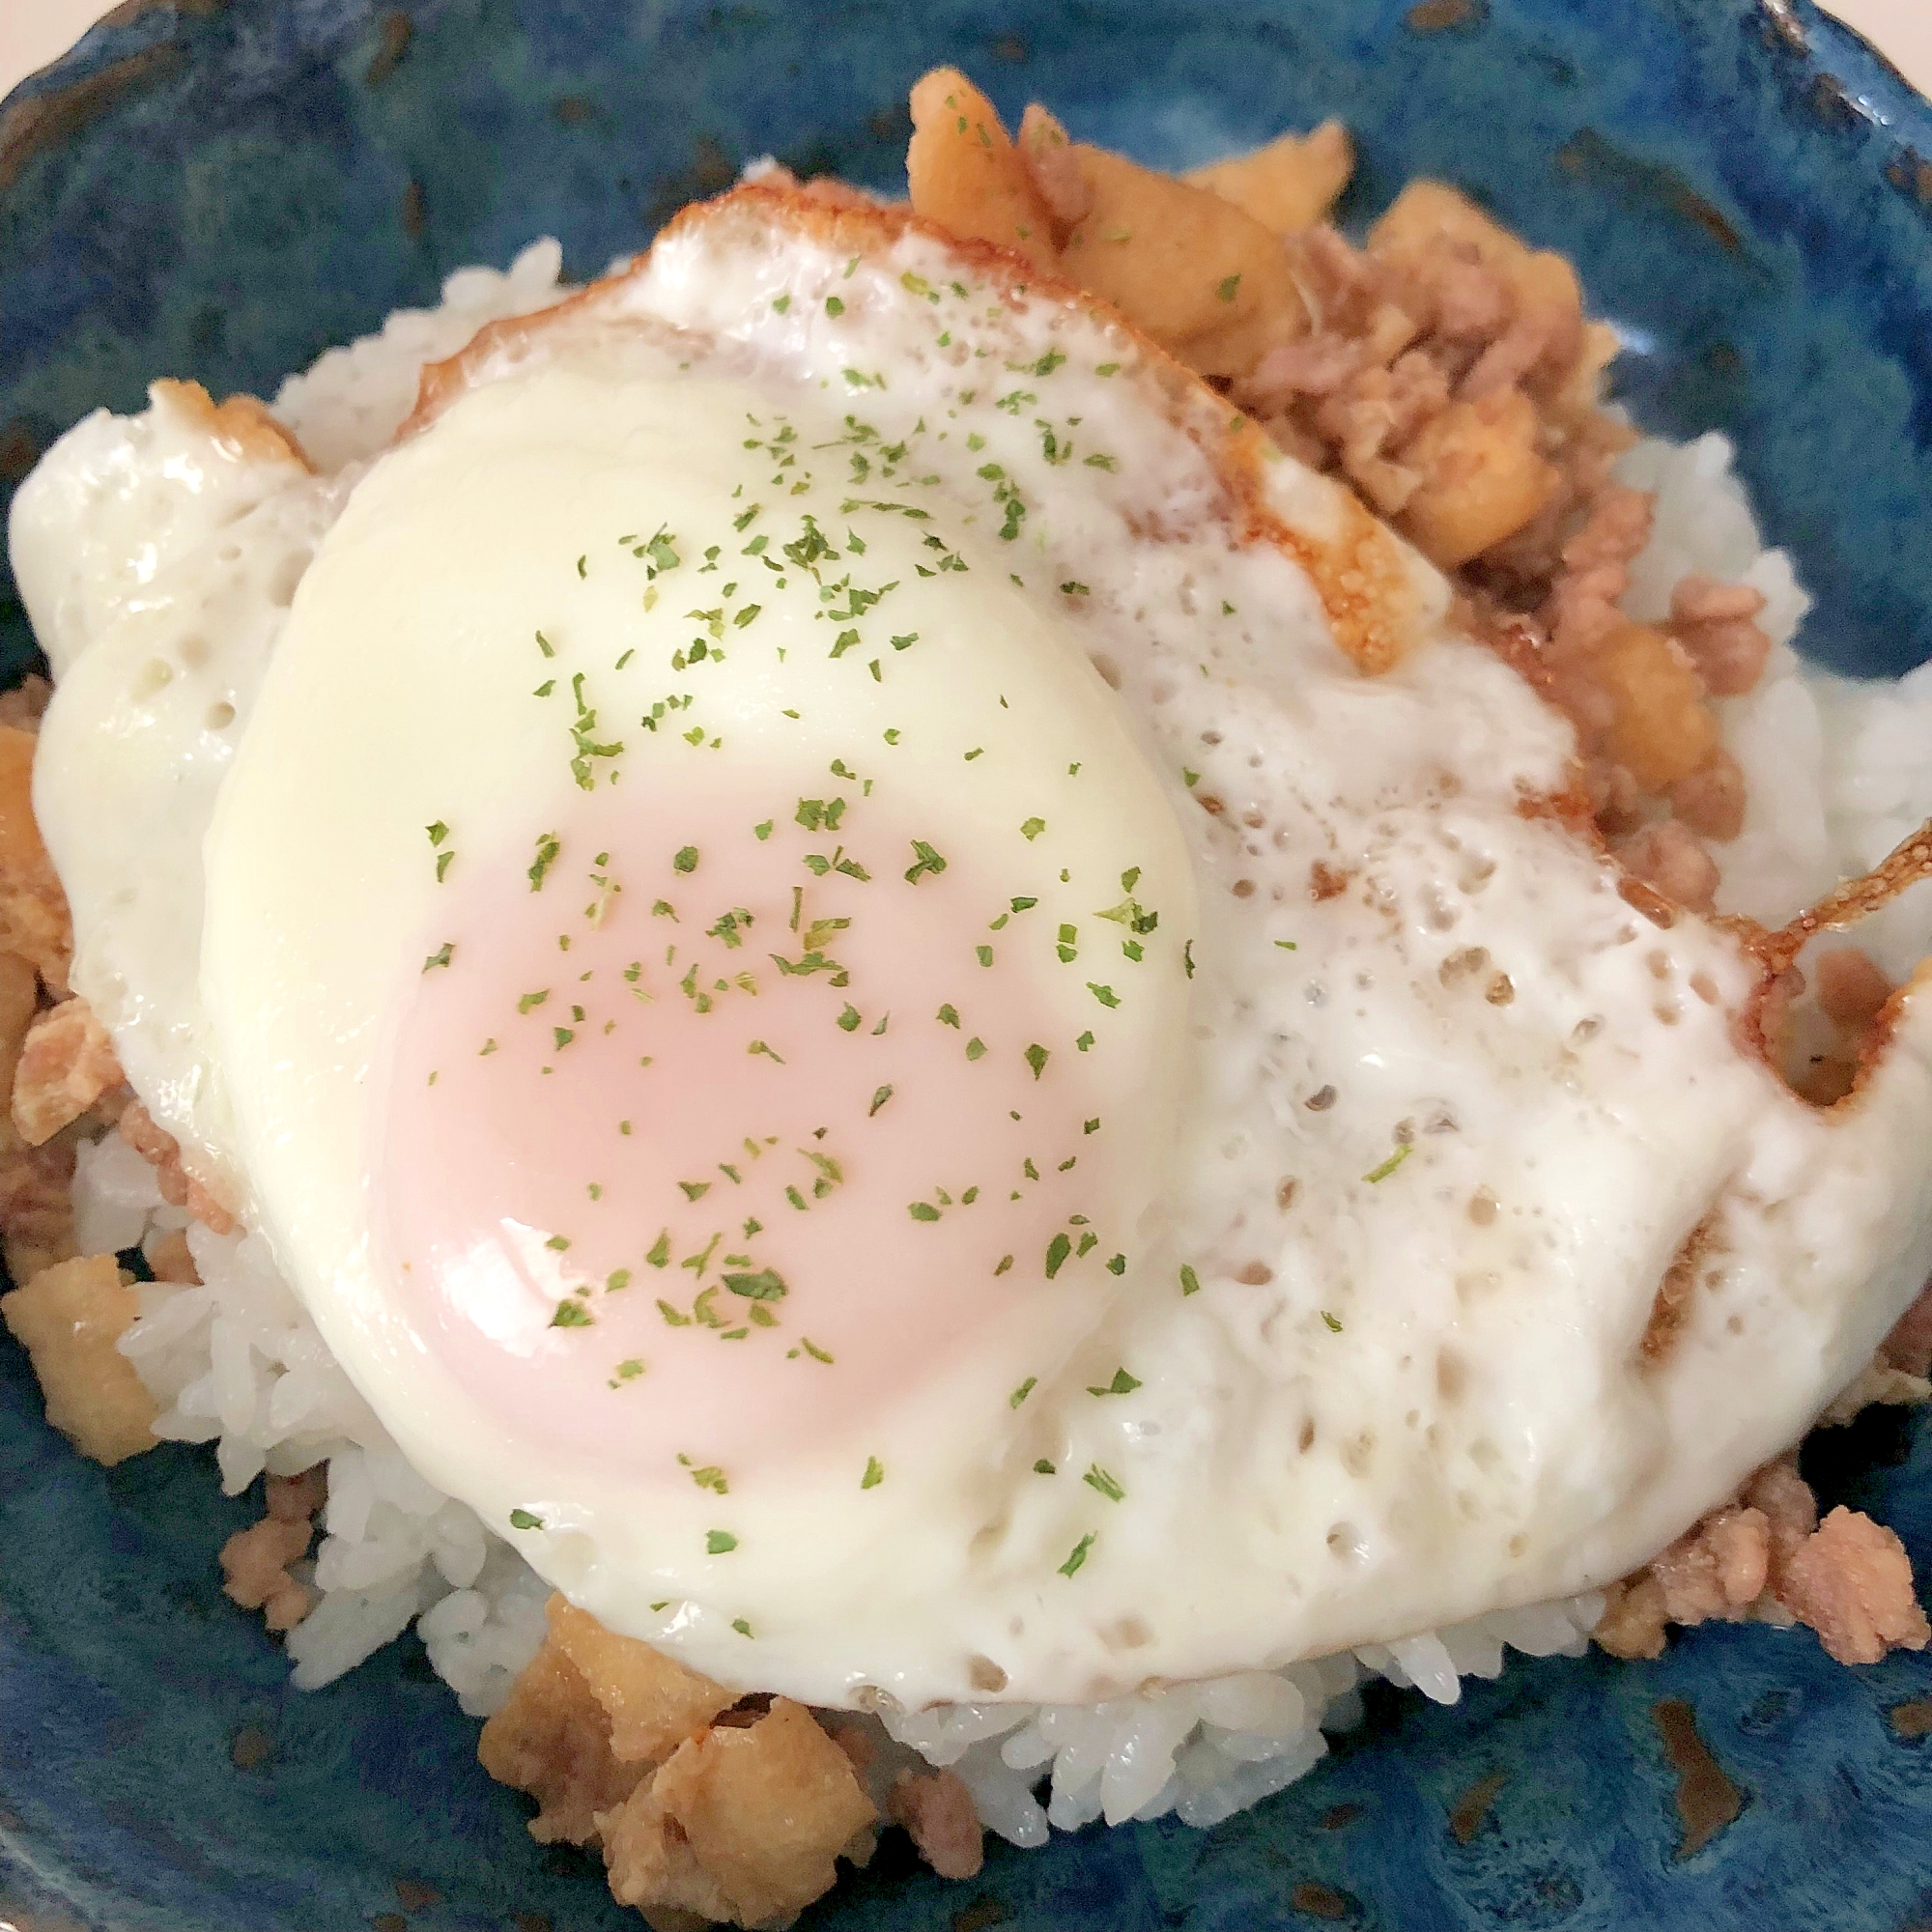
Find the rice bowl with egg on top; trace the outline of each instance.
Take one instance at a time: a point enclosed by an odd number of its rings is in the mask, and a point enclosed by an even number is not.
[[[871,1712],[1020,1836],[1177,1807],[1197,1823],[1306,1769],[1349,1658],[1452,1691],[1503,1639],[1561,1649],[1599,1622],[1595,1586],[1640,1568],[1853,1382],[1926,1272],[1918,1002],[1899,999],[1853,1099],[1825,1115],[1778,1083],[1740,1022],[1755,1022],[1770,977],[1751,948],[1629,893],[1569,807],[1573,728],[1495,652],[1467,641],[1441,580],[1334,485],[1264,445],[1152,346],[1035,273],[866,211],[753,189],[684,219],[635,274],[593,288],[552,325],[493,332],[427,386],[430,421],[363,476],[312,480],[298,447],[246,514],[319,544],[280,619],[188,671],[220,686],[243,748],[206,750],[202,821],[171,825],[194,891],[122,897],[147,855],[108,853],[64,827],[61,787],[142,786],[189,765],[211,728],[207,693],[175,674],[148,767],[86,751],[206,606],[151,607],[79,640],[45,727],[37,801],[79,939],[77,984],[184,1163],[253,1233],[189,1236],[208,1285],[155,1293],[127,1347],[165,1400],[166,1353],[244,1309],[292,1340],[260,1414],[246,1344],[190,1406],[213,1400],[231,1481],[304,1468],[353,1414],[320,1602],[290,1646],[312,1676],[423,1606],[413,1560],[463,1586],[425,1613],[479,1706],[497,1700],[542,1633],[527,1563],[618,1635],[661,1645],[707,1679]],[[703,1125],[781,1152],[790,1213],[854,1213],[892,1240],[829,1301],[833,1242],[753,1249],[753,1212],[712,1227],[763,1151],[684,1174],[683,1115],[623,1188],[574,1158],[523,1208],[469,1187],[532,1120],[564,1144],[586,1094],[725,1040],[718,1118]],[[902,1310],[915,1241],[985,1210],[978,1293],[947,1316],[942,1363]],[[893,1161],[937,1154],[982,1109],[976,1164],[910,1179]],[[812,1073],[806,1116],[741,1134],[797,1092],[777,1007]],[[1036,1104],[1065,1125],[1050,1149],[1006,1147],[1001,1122]],[[1724,1258],[1706,1293],[1663,1294],[1685,1253]],[[315,824],[353,730],[359,788]],[[461,729],[431,735],[464,639]],[[598,449],[597,474],[545,472],[543,451]],[[908,1148],[891,1110],[937,1109]]]

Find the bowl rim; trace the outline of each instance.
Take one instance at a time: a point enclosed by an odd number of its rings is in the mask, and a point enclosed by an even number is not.
[[[223,12],[228,0],[121,0],[64,53],[29,74],[0,99],[0,187],[40,145],[74,131],[125,95],[175,69],[194,24]],[[1918,90],[1891,59],[1857,29],[1807,0],[1734,0],[1745,19],[1755,14],[1763,36],[1809,70],[1811,91],[1821,113],[1854,120],[1893,136],[1880,172],[1932,213],[1932,96]]]

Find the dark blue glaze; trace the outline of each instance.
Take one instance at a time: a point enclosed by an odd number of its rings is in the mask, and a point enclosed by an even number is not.
[[[900,167],[907,82],[938,59],[965,64],[1010,113],[1037,93],[1082,134],[1179,164],[1339,112],[1358,132],[1364,161],[1348,213],[1367,216],[1415,172],[1450,177],[1581,265],[1594,305],[1634,333],[1617,381],[1647,423],[1678,436],[1719,426],[1735,437],[1766,524],[1821,599],[1806,639],[1842,667],[1896,670],[1932,655],[1932,112],[1862,45],[1796,0],[1472,0],[1459,25],[1418,34],[1396,0],[1100,0],[694,6],[686,0],[423,0],[390,9],[389,56],[373,0],[193,0],[111,25],[11,99],[0,130],[0,471],[8,488],[50,438],[97,404],[131,410],[156,373],[254,390],[398,305],[431,302],[442,273],[554,232],[577,276],[642,244],[661,214],[760,152],[888,186]],[[1887,1709],[1932,1692],[1932,1660],[1901,1655],[1866,1672],[1832,1666],[1805,1634],[1723,1627],[1691,1634],[1657,1663],[1522,1662],[1452,1712],[1378,1691],[1367,1726],[1301,1785],[1206,1834],[1168,1822],[993,1854],[980,1882],[947,1889],[892,1850],[806,1922],[845,1932],[938,1932],[956,1923],[1050,1932],[1358,1927],[1894,1931],[1932,1918],[1932,1741],[1899,1738]],[[103,1473],[49,1435],[19,1351],[0,1339],[0,1917],[42,1932],[346,1932],[396,1912],[413,1928],[632,1928],[589,1861],[531,1844],[523,1801],[483,1778],[466,1721],[409,1638],[320,1695],[289,1691],[281,1653],[220,1595],[213,1554],[249,1509],[218,1499],[206,1457],[171,1447]],[[1871,1506],[1932,1570],[1932,1434],[1876,1424],[1808,1452],[1828,1494]],[[1682,1697],[1745,1801],[1737,1821],[1686,1860],[1653,1705]],[[1479,1777],[1508,1776],[1466,1844],[1447,1820]],[[0,577],[0,668],[21,668],[32,643]],[[239,1767],[239,1732],[270,1753]]]

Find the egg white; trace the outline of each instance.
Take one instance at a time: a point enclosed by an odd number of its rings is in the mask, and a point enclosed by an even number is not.
[[[497,1524],[535,1496],[545,1526],[515,1537],[534,1564],[612,1627],[672,1645],[712,1675],[830,1702],[1011,1697],[1066,1702],[1388,1638],[1601,1582],[1633,1568],[1793,1438],[1859,1368],[1932,1265],[1932,1000],[1911,989],[1883,1061],[1850,1105],[1815,1113],[1736,1041],[1754,971],[1731,939],[1694,918],[1660,929],[1622,899],[1612,867],[1537,804],[1566,781],[1570,731],[1508,668],[1446,627],[1442,585],[1411,558],[1391,589],[1417,642],[1391,670],[1365,676],[1293,548],[1254,540],[1212,458],[1206,402],[1176,409],[1172,374],[1116,327],[1045,292],[1019,293],[919,233],[815,230],[755,195],[681,224],[638,270],[470,372],[483,387],[374,472],[359,531],[447,542],[496,587],[521,582],[528,561],[463,549],[519,395],[548,395],[578,437],[594,437],[595,405],[554,386],[603,384],[620,415],[647,353],[611,342],[669,327],[695,385],[725,381],[802,419],[860,413],[959,524],[981,577],[1008,563],[1035,640],[1013,682],[1057,678],[1070,731],[1123,740],[1104,823],[1061,815],[1095,868],[1178,840],[1171,900],[1195,899],[1184,1021],[1164,996],[1151,1048],[1186,1047],[1171,1125],[1122,1165],[1122,1188],[1165,1147],[1131,1266],[1063,1329],[990,1344],[893,1439],[921,1480],[836,1497],[818,1472],[747,1495],[732,1555],[702,1554],[711,1497],[535,1469],[412,1340],[370,1264],[366,1107],[395,974],[416,968],[428,867],[421,827],[460,791],[477,849],[520,837],[531,788],[560,783],[553,750],[468,682],[528,626],[494,637],[394,566],[398,618],[357,638],[319,578],[297,596],[318,628],[273,666],[212,834],[202,980],[262,1227],[348,1370],[425,1470]],[[1339,527],[1334,491],[1284,458],[1266,475],[1267,508],[1312,544]],[[723,416],[691,420],[688,464],[651,483],[674,507],[729,479]],[[1661,1361],[1639,1348],[1661,1281],[1685,1252],[1701,1256],[1685,1327]],[[72,759],[111,759],[114,702],[60,692],[53,719]],[[1119,696],[1065,679],[1073,639]],[[1017,1406],[1010,1376],[1037,1343],[1042,1370]],[[951,613],[968,633],[996,607],[963,599]],[[750,685],[733,728],[762,728]]]

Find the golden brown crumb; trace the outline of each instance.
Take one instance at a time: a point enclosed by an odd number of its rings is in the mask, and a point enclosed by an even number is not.
[[[1203,375],[1233,377],[1244,374],[1270,349],[1306,331],[1307,311],[1278,239],[1262,223],[1223,197],[1088,144],[1075,144],[1072,151],[1092,201],[1088,212],[1067,237],[1060,271],[1107,301],[1176,357]]]
[[[119,1117],[118,1127],[124,1138],[156,1170],[156,1182],[164,1201],[186,1209],[190,1215],[217,1235],[231,1233],[235,1226],[233,1214],[199,1181],[189,1175],[181,1161],[179,1143],[156,1122],[140,1101],[132,1099]]]
[[[15,1067],[10,1109],[14,1126],[30,1146],[39,1146],[86,1113],[104,1095],[123,1085],[124,1076],[110,1037],[84,999],[71,998],[38,1015],[30,1026]]]
[[[638,1640],[615,1635],[556,1594],[546,1605],[548,1630],[544,1645],[514,1685],[509,1702],[486,1723],[478,1754],[490,1776],[536,1796],[541,1810],[529,1829],[540,1841],[595,1842],[594,1815],[619,1805],[642,1776],[734,1701],[736,1696]]]
[[[600,1816],[611,1890],[621,1902],[647,1908],[667,1906],[745,1927],[782,1927],[836,1882],[838,1856],[868,1858],[877,1812],[857,1780],[847,1756],[800,1704],[777,1697],[768,1712],[748,1726],[715,1726],[685,1742],[618,1809]]]
[[[956,1774],[947,1769],[923,1775],[906,1769],[895,1776],[888,1803],[889,1816],[907,1829],[923,1860],[943,1879],[961,1880],[977,1876],[983,1861],[983,1832],[971,1794]]]
[[[152,1427],[159,1411],[130,1363],[115,1346],[138,1311],[138,1299],[111,1254],[64,1261],[38,1273],[24,1286],[0,1298],[0,1315],[27,1351],[44,1398],[47,1420],[84,1455],[110,1466],[156,1445]]]
[[[1257,150],[1194,171],[1186,180],[1230,201],[1282,237],[1304,230],[1324,217],[1354,171],[1353,144],[1344,124],[1331,118],[1306,135],[1285,134]]]
[[[65,992],[72,946],[71,924],[64,894],[34,817],[31,794],[32,765],[37,740],[34,732],[0,724],[0,948],[26,957],[52,990]]]
[[[908,102],[913,128],[905,160],[913,211],[949,228],[956,236],[988,242],[1009,249],[1043,269],[1053,265],[1055,248],[1048,212],[991,102],[958,70],[938,68],[915,84]]]
[[[610,1750],[611,1720],[584,1679],[552,1636],[516,1679],[506,1703],[485,1723],[478,1745],[478,1759],[491,1777],[531,1794],[540,1806],[528,1829],[538,1843],[598,1844],[597,1815],[618,1807],[652,1767],[644,1763],[620,1764]]]

